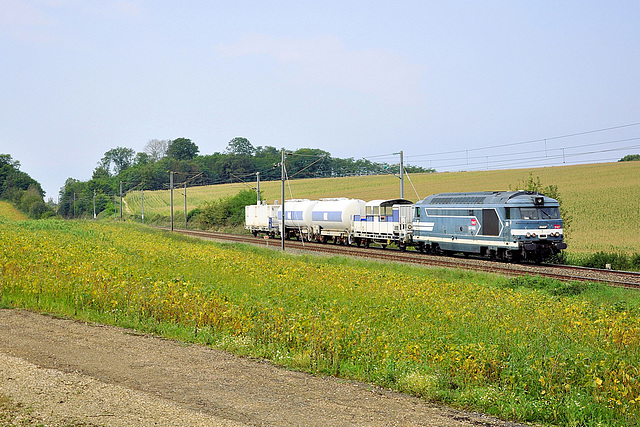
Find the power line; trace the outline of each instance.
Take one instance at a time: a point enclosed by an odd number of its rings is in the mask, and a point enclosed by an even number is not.
[[[474,167],[485,166],[489,170],[489,165],[496,167],[500,167],[524,165],[531,166],[535,163],[551,165],[551,161],[556,160],[566,164],[566,158],[583,156],[595,154],[608,153],[619,151],[635,149],[639,149],[640,145],[628,145],[630,146],[612,148],[601,150],[597,150],[574,152],[567,152],[562,148],[551,150],[554,152],[561,152],[553,155],[541,155],[537,157],[531,157],[510,159],[498,160],[491,160],[500,155],[490,156],[475,156],[474,159],[485,159],[485,161],[480,161],[452,164],[442,164],[430,162],[433,166],[445,169],[451,169],[462,168],[466,170],[474,170]],[[506,156],[520,156],[524,153],[513,153]],[[541,151],[528,152],[531,153],[537,153]],[[426,163],[426,161],[418,162],[419,163]],[[635,138],[631,140],[636,140],[640,138]],[[602,158],[597,160],[603,161]]]
[[[531,140],[496,145],[483,147],[448,151],[409,156],[406,158],[430,157],[448,154],[463,153],[499,148],[548,141],[596,133],[631,127],[640,125],[640,122],[634,123],[610,127],[563,135]]]

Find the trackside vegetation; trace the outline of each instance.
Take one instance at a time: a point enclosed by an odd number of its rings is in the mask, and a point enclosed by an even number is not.
[[[122,326],[226,349],[236,353],[269,359],[277,364],[304,371],[366,381],[458,407],[483,411],[506,419],[559,425],[636,425],[640,415],[640,296],[630,291],[610,289],[597,285],[566,285],[533,277],[513,279],[461,271],[431,269],[284,254],[261,248],[196,241],[146,229],[136,224],[82,222],[1,220],[0,225],[0,306],[20,307]]]

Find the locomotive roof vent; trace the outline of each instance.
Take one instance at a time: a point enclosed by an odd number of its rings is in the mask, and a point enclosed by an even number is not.
[[[544,197],[540,196],[536,196],[534,199],[534,205],[539,206],[544,205]]]

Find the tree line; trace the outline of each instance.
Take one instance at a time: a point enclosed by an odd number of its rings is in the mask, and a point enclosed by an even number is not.
[[[13,159],[11,155],[7,154],[0,154],[0,199],[10,202],[25,214],[34,219],[39,219],[49,217],[55,215],[53,206],[44,202],[44,192],[40,184],[26,173],[20,170],[20,162]]]
[[[149,140],[142,152],[137,153],[131,148],[117,147],[106,152],[96,167],[90,180],[83,182],[69,177],[61,191],[58,210],[61,215],[68,217],[92,214],[95,200],[96,212],[112,213],[115,208],[113,196],[119,194],[121,184],[123,193],[132,190],[160,190],[169,188],[169,171],[176,172],[174,185],[180,185],[188,179],[189,186],[207,185],[255,180],[258,171],[261,179],[266,181],[280,179],[281,150],[270,146],[253,146],[247,138],[238,137],[231,139],[224,151],[208,155],[200,155],[198,146],[188,138],[179,138],[172,140]],[[344,159],[332,157],[329,152],[318,149],[304,148],[293,151],[286,150],[286,168],[289,179],[381,174],[397,172],[398,166],[351,158]],[[433,172],[435,170],[412,166],[404,166],[409,173]]]

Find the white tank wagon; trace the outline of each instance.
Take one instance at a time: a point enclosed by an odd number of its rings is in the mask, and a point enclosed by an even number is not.
[[[364,215],[366,203],[359,199],[335,198],[333,199],[321,199],[313,208],[311,222],[310,239],[315,239],[323,243],[332,238],[335,243],[348,243],[351,235],[351,228],[354,217]]]
[[[410,200],[402,199],[393,199],[391,200],[374,200],[366,203],[365,211],[365,215],[361,216],[355,216],[352,226],[352,241],[358,245],[363,244],[367,247],[374,242],[379,243],[384,247],[394,242],[403,251],[407,246],[412,244],[414,204]]]
[[[285,223],[286,237],[289,238],[293,237],[306,238],[309,234],[312,222],[312,211],[319,201],[314,200],[304,199],[292,199],[290,200],[285,200],[284,208],[285,212]],[[281,207],[279,207],[277,213],[278,222],[280,223],[282,214]]]
[[[278,219],[281,206],[279,205],[257,204],[259,205],[249,205],[245,206],[245,229],[249,230],[255,237],[259,234],[266,234],[272,237],[279,234],[280,220]]]

